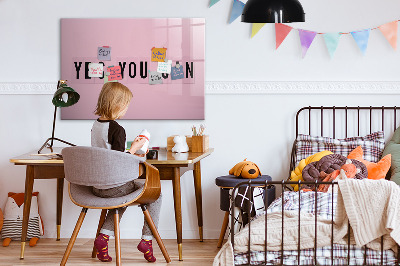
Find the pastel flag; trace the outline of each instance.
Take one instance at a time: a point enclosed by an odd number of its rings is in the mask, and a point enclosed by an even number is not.
[[[278,48],[290,32],[292,29],[293,28],[284,24],[279,23],[275,23],[276,41],[276,49],[278,49]]]
[[[210,7],[212,6],[221,0],[210,0],[209,8]]]
[[[364,30],[351,32],[352,35],[357,44],[361,51],[363,55],[365,54],[368,44],[369,37],[370,33],[370,29],[368,29]]]
[[[299,29],[300,43],[301,41],[302,51],[302,57],[304,58],[315,37],[317,33],[317,32],[310,31]]]
[[[331,57],[332,58],[337,48],[339,41],[340,38],[342,34],[338,33],[324,33],[323,36],[329,53]]]
[[[398,21],[394,21],[385,24],[378,27],[383,34],[386,38],[393,48],[395,51],[397,47],[397,37],[398,25]]]
[[[266,23],[252,23],[252,31],[251,38],[253,38]]]
[[[240,16],[241,16],[243,10],[245,5],[244,3],[238,0],[234,0],[233,3],[231,14],[230,18],[229,23],[231,23],[235,20]]]

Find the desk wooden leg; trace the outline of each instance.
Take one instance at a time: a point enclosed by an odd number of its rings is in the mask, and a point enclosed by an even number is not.
[[[26,172],[25,188],[24,199],[23,220],[22,224],[21,243],[21,248],[20,259],[24,259],[24,254],[26,242],[29,218],[31,203],[33,186],[34,182],[34,166],[30,165],[27,165]]]
[[[182,261],[182,222],[181,201],[181,197],[180,176],[180,168],[178,167],[174,167],[173,187],[174,203],[175,215],[176,225],[177,237],[178,249],[179,257],[179,261]]]
[[[203,242],[203,226],[202,205],[202,200],[201,179],[201,172],[200,161],[196,163],[195,162],[193,173],[194,179],[195,195],[196,199],[197,215],[198,219],[199,233],[200,241]]]
[[[64,178],[58,178],[57,181],[57,222],[57,241],[60,241],[60,234],[61,224],[62,212],[63,194],[64,182]]]

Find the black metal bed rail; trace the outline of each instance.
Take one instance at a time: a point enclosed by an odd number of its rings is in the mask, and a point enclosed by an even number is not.
[[[319,185],[332,185],[331,225],[331,265],[350,265],[350,253],[351,249],[350,238],[350,224],[348,224],[347,241],[347,264],[335,264],[334,249],[334,206],[334,186],[339,186],[337,181],[326,182],[318,181],[313,182],[297,181],[254,181],[250,180],[240,183],[233,188],[231,200],[231,218],[230,239],[233,250],[235,247],[234,234],[235,208],[234,203],[236,192],[239,187],[248,186],[254,188],[260,188],[264,189],[265,199],[268,199],[268,188],[272,185],[280,185],[282,189],[281,200],[282,208],[281,239],[280,260],[279,264],[272,262],[274,264],[270,264],[267,260],[268,246],[268,219],[267,205],[268,201],[264,199],[265,219],[265,232],[264,255],[264,261],[256,264],[252,263],[251,258],[251,218],[248,219],[248,230],[247,257],[247,264],[242,264],[240,265],[284,265],[284,211],[284,194],[286,189],[286,185],[290,185],[294,184],[301,185],[314,185],[315,198],[314,202],[315,210],[314,209],[315,217],[314,249],[313,264],[302,264],[300,260],[301,252],[301,237],[300,226],[301,220],[300,216],[301,210],[301,189],[294,193],[298,193],[299,198],[298,219],[298,227],[297,260],[297,265],[319,265],[317,259],[317,242],[318,238],[317,231],[318,195],[317,193]],[[380,264],[373,264],[376,265],[384,265],[383,241],[383,237],[382,235],[381,240]],[[389,265],[400,265],[400,246],[396,245],[399,251],[396,258],[395,263]],[[367,263],[367,250],[366,246],[363,246],[364,254],[364,260],[363,265],[371,265]],[[250,192],[250,200],[253,196],[253,190],[249,188]]]
[[[324,136],[324,129],[328,124],[325,118],[325,124],[324,121],[324,111],[328,110],[332,110],[332,137],[336,138],[337,125],[344,127],[344,136],[338,136],[346,138],[348,137],[349,128],[357,129],[357,136],[360,136],[360,127],[363,121],[360,117],[361,112],[369,117],[369,133],[372,133],[373,127],[373,113],[380,111],[381,115],[376,117],[380,123],[380,130],[385,131],[385,114],[392,113],[393,115],[393,132],[397,126],[397,112],[400,111],[400,108],[396,106],[387,107],[387,106],[332,106],[308,106],[300,109],[296,114],[296,138],[293,144],[290,161],[289,173],[288,177],[290,177],[291,171],[296,168],[295,162],[296,160],[296,142],[297,136],[301,133],[299,128],[301,119],[300,114],[308,111],[308,121],[305,120],[302,124],[308,126],[308,132],[303,132],[303,134],[312,135],[312,124],[320,124],[320,131],[315,135]],[[311,116],[312,111],[320,113],[320,121],[311,122],[313,120]],[[336,118],[337,112],[344,112],[344,121]],[[356,112],[356,119],[350,121],[349,116],[350,110],[352,113]]]

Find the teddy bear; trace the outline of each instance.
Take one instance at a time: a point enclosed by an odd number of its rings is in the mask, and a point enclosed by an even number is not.
[[[1,234],[3,241],[3,246],[5,247],[9,246],[10,242],[13,240],[21,240],[22,226],[23,215],[24,201],[24,193],[17,193],[9,192],[7,201],[4,210],[4,215],[3,226],[1,230]],[[29,246],[35,246],[41,235],[43,235],[43,225],[38,209],[38,200],[37,200],[39,192],[33,192],[32,195],[31,206],[28,225],[27,239],[30,239]]]
[[[173,140],[175,144],[176,145],[172,148],[172,152],[176,152],[179,153],[184,152],[188,152],[189,150],[189,148],[186,141],[186,137],[184,136],[176,135]]]
[[[250,161],[247,161],[247,157],[244,161],[237,163],[229,172],[230,175],[234,175],[238,177],[241,176],[241,177],[250,179],[257,178],[261,173],[258,166],[254,163]]]

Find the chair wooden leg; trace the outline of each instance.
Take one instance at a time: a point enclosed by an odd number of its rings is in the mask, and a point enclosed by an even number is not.
[[[219,248],[221,248],[223,240],[224,240],[224,238],[228,224],[229,220],[229,211],[226,211],[225,214],[223,222],[221,229],[221,231],[219,239],[217,246]]]
[[[118,209],[115,209],[114,220],[114,225],[115,243],[116,261],[116,265],[119,266],[121,265],[121,254],[120,239],[120,235],[119,218],[119,214]]]
[[[65,252],[61,262],[60,265],[63,266],[65,265],[71,252],[73,246],[78,234],[84,219],[87,212],[87,208],[82,208],[82,210],[77,222],[74,230],[71,237]]]
[[[164,245],[156,227],[152,219],[150,214],[145,205],[140,205],[140,207],[141,207],[145,217],[145,219],[151,230],[153,235],[155,238],[164,257],[167,263],[170,263],[171,261],[171,260],[167,251]]]
[[[103,209],[100,216],[98,227],[96,235],[96,236],[95,240],[97,238],[103,225],[105,221],[105,218],[107,213],[107,209]],[[92,257],[92,258],[96,258],[97,252],[97,251],[94,245],[93,244]]]

